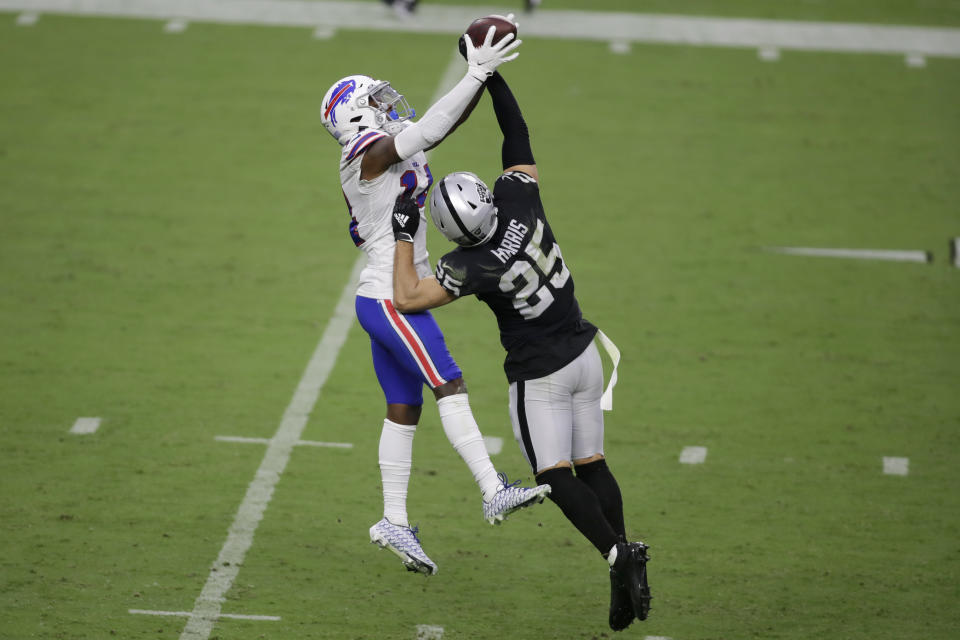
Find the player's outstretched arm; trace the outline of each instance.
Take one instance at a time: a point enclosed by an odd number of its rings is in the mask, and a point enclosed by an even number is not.
[[[503,77],[497,72],[493,72],[487,83],[487,89],[491,97],[498,123],[503,134],[502,153],[502,165],[504,172],[513,171],[520,171],[540,180],[531,147],[529,132],[518,103]]]
[[[448,292],[431,276],[420,279],[414,265],[414,240],[419,225],[420,215],[419,208],[411,195],[405,194],[397,198],[392,220],[396,244],[394,262],[394,306],[401,312],[406,313],[417,312],[438,307],[453,301],[457,298]]]
[[[467,46],[466,56],[468,65],[466,74],[450,91],[434,103],[420,119],[393,137],[386,137],[374,143],[365,154],[361,162],[361,179],[372,179],[380,175],[391,165],[437,145],[446,137],[464,120],[478,100],[486,80],[502,64],[516,58],[520,54],[514,50],[522,43],[509,34],[493,44],[492,40],[495,28],[491,27],[483,44],[474,48],[471,41]]]

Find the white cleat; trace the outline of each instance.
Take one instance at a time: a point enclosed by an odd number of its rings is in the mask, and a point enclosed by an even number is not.
[[[392,524],[385,518],[372,526],[369,530],[371,541],[382,548],[389,550],[398,556],[408,571],[413,571],[428,575],[436,575],[439,567],[424,553],[417,535],[418,529]]]
[[[520,481],[509,483],[505,474],[498,474],[502,486],[490,501],[483,500],[483,516],[490,524],[495,525],[500,523],[511,513],[519,509],[527,507],[535,503],[542,503],[551,491],[550,485],[545,484],[530,488],[518,486]]]

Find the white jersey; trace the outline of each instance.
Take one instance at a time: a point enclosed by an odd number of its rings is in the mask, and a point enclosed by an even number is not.
[[[420,208],[421,221],[414,239],[414,263],[420,278],[432,275],[426,248],[426,234],[427,224],[423,211],[427,193],[433,181],[424,153],[420,152],[391,166],[380,176],[372,180],[360,180],[361,157],[373,142],[388,135],[385,131],[367,129],[357,133],[344,145],[340,162],[340,180],[351,218],[350,233],[355,245],[367,253],[367,264],[361,273],[357,295],[377,299],[393,299],[393,274],[395,243],[392,227],[392,214],[396,199],[405,191],[412,192]]]

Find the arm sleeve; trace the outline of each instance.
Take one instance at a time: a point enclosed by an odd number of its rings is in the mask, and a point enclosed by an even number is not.
[[[397,153],[403,161],[419,151],[423,151],[441,140],[448,134],[464,112],[478,91],[483,85],[481,81],[468,73],[446,94],[434,103],[418,121],[405,129],[393,139]]]
[[[531,165],[535,164],[531,146],[529,132],[517,102],[505,80],[498,72],[494,72],[487,83],[487,89],[492,99],[497,120],[504,137],[502,147],[502,169],[517,165]]]

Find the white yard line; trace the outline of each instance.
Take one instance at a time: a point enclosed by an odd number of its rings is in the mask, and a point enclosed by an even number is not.
[[[128,613],[136,615],[146,615],[170,617],[191,617],[194,613],[183,611],[157,611],[151,610],[129,609]],[[231,614],[220,613],[218,618],[225,618],[243,620],[266,621],[279,621],[283,618],[279,616],[257,615]]]
[[[181,640],[206,640],[221,615],[221,606],[239,571],[246,553],[253,541],[254,534],[272,497],[274,489],[290,458],[293,448],[299,442],[309,416],[332,369],[354,319],[353,301],[360,271],[365,262],[361,256],[355,262],[352,272],[323,335],[312,356],[274,436],[269,442],[265,455],[228,531],[228,536],[210,571],[205,585],[197,598],[189,619],[181,635]]]
[[[352,449],[354,445],[351,443],[333,442],[313,441],[299,440],[296,444],[296,446],[306,446],[324,448],[333,448]]]
[[[464,75],[466,71],[465,63],[456,50],[456,47],[452,47],[453,51],[450,58],[447,66],[436,88],[430,103],[431,105],[448,92],[457,84]]]
[[[791,255],[819,257],[828,257],[854,259],[881,260],[907,262],[932,262],[933,257],[931,252],[920,250],[885,250],[863,249],[827,248],[795,247],[764,247],[767,251]]]
[[[88,435],[96,432],[101,424],[102,419],[98,417],[82,417],[77,419],[70,430],[70,433],[77,435]]]
[[[521,35],[553,38],[744,48],[774,47],[783,50],[829,51],[851,53],[879,53],[919,56],[960,57],[960,29],[930,27],[726,18],[630,13],[550,10],[544,9],[520,17]],[[412,18],[400,21],[384,3],[285,0],[0,0],[0,10],[44,12],[62,14],[268,25],[278,26],[458,34],[485,8],[423,4]]]
[[[234,436],[215,436],[215,441],[252,444],[270,444],[271,440],[267,438],[246,437]],[[352,443],[334,442],[328,442],[300,440],[295,443],[295,446],[305,446],[333,448],[352,449],[354,445]]]

